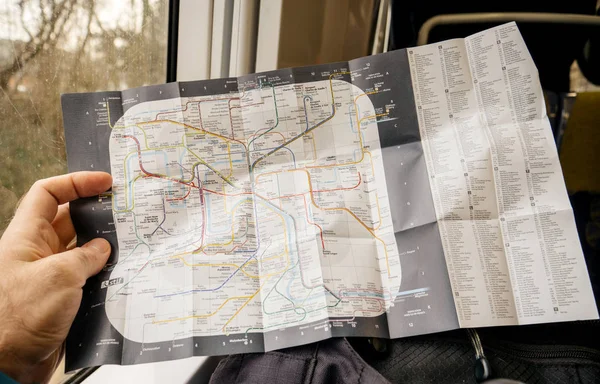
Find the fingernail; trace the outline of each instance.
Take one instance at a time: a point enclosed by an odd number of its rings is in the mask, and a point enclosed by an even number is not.
[[[98,238],[96,238],[83,245],[83,248],[93,248],[97,250],[98,252],[105,253],[109,252],[111,248],[110,243],[104,239]]]

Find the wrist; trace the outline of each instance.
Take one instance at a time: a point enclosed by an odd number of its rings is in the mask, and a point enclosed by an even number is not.
[[[19,369],[4,353],[0,352],[0,378],[4,379],[6,377],[11,379],[16,382],[22,382],[22,370]],[[4,384],[6,382],[1,380],[0,379],[0,383]],[[7,382],[10,383],[10,381]]]
[[[7,341],[7,337],[6,332],[0,331],[0,373],[4,374],[7,377],[19,383],[25,382],[26,377],[24,377],[25,370],[20,359],[16,356],[14,354],[9,346],[10,345]]]
[[[0,379],[3,375],[17,383],[25,384],[30,382],[30,378],[27,373],[27,369],[24,369],[22,365],[20,365],[18,361],[9,357],[7,358],[0,352]],[[0,381],[0,383],[4,384],[4,381]]]
[[[0,383],[5,384],[19,384],[18,382],[13,379],[9,376],[0,371]]]

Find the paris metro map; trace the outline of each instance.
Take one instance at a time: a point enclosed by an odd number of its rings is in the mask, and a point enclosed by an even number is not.
[[[108,171],[113,177],[112,189],[100,195],[71,202],[70,208],[79,246],[98,236],[110,241],[113,251],[105,268],[86,283],[80,308],[67,340],[67,370],[105,364],[133,364],[198,356],[270,351],[345,336],[395,338],[465,327],[524,324],[597,318],[587,274],[533,62],[514,22],[469,37],[337,63],[272,71],[233,78],[171,83],[117,91],[62,95],[69,171]]]

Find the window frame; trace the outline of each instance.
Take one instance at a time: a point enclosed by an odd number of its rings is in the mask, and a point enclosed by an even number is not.
[[[174,82],[177,78],[177,64],[178,50],[179,36],[178,32],[179,26],[180,0],[169,0],[168,19],[168,33],[167,52],[166,75],[166,82]]]

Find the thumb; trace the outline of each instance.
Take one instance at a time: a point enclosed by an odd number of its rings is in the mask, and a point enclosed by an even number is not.
[[[107,262],[110,255],[111,249],[110,243],[106,240],[101,238],[96,238],[85,244],[81,247],[70,250],[60,254],[60,258],[65,260],[76,269],[79,276],[83,276],[86,279],[95,275],[100,272]]]

